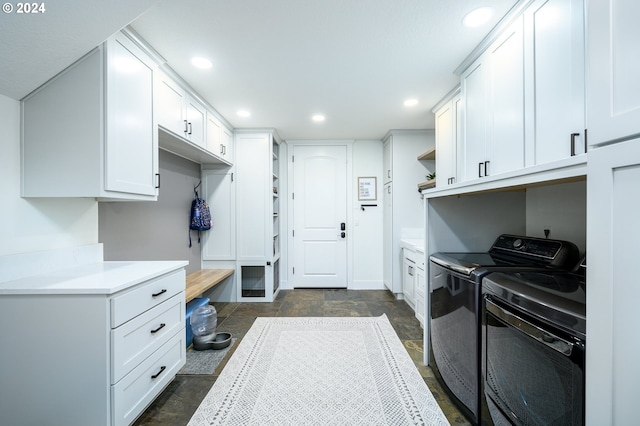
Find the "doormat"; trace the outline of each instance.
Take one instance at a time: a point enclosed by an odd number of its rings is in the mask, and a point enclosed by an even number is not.
[[[238,338],[232,338],[230,345],[225,348],[217,350],[211,349],[203,350],[199,351],[192,348],[186,352],[186,364],[179,370],[177,374],[189,374],[193,375],[198,374],[213,374],[215,370],[231,348],[232,348],[237,339]]]
[[[385,315],[378,317],[322,318],[258,318],[245,336],[189,422],[189,426],[218,425],[395,425],[449,425],[447,420]]]

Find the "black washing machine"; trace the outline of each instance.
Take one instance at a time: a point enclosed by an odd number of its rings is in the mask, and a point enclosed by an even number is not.
[[[430,364],[436,377],[463,414],[475,424],[484,423],[483,419],[490,421],[485,405],[481,385],[481,328],[482,296],[481,285],[483,277],[494,271],[541,271],[572,268],[578,262],[579,254],[577,247],[570,242],[513,235],[500,235],[487,252],[461,252],[435,253],[430,256],[429,280],[430,300]]]
[[[583,262],[575,273],[552,272],[502,272],[488,274],[483,280],[483,358],[482,367],[484,391],[488,411],[493,423],[499,425],[559,425],[584,426],[586,323],[586,291],[585,284],[586,266]]]

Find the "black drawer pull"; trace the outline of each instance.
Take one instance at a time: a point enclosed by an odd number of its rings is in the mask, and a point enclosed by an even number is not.
[[[157,378],[165,371],[166,367],[167,366],[161,366],[160,371],[157,373],[151,376],[151,379],[155,379]]]
[[[152,293],[152,297],[156,297],[161,295],[167,292],[167,290],[166,289],[162,289],[160,292],[153,294]]]
[[[151,334],[154,334],[159,331],[167,325],[165,323],[161,323],[161,324],[157,329],[151,330]]]

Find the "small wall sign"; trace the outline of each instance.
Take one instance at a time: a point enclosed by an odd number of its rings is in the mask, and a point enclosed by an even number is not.
[[[358,177],[358,183],[359,193],[358,197],[359,201],[368,201],[377,200],[377,177]]]

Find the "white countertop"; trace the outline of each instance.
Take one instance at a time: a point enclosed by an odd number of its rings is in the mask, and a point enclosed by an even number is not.
[[[423,239],[401,239],[400,244],[402,248],[406,248],[417,252],[424,253],[424,249],[425,245]]]
[[[109,295],[153,278],[179,269],[188,265],[188,261],[143,261],[113,262],[109,261],[86,264],[44,274],[27,277],[0,283],[0,295],[19,294],[100,294]]]

